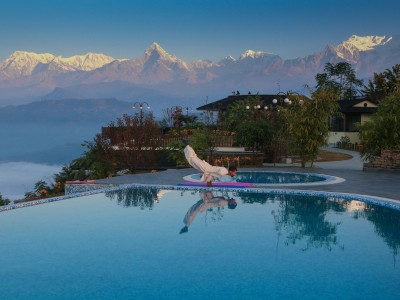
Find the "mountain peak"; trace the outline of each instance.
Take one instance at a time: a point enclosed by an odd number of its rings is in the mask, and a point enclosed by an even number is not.
[[[32,52],[22,51],[15,51],[11,56],[7,58],[4,62],[0,63],[0,71],[8,77],[11,78],[15,78],[21,76],[27,76],[31,75],[34,68],[39,64],[49,64],[54,60],[55,56],[49,53],[37,54]]]
[[[162,61],[170,63],[176,63],[184,65],[186,69],[187,68],[187,64],[174,55],[169,54],[169,53],[162,48],[158,43],[154,42],[153,42],[150,47],[146,50],[143,57],[141,58],[146,62],[151,64],[157,61]]]
[[[352,35],[349,39],[339,44],[335,49],[336,53],[340,58],[345,59],[352,62],[356,62],[361,52],[369,51],[375,49],[375,47],[384,45],[392,40],[392,37],[380,36],[362,36]]]
[[[339,45],[338,46],[342,45],[345,46],[352,46],[356,48],[357,50],[362,51],[368,51],[373,49],[377,46],[383,45],[390,41],[393,37],[379,36],[362,36],[352,35],[350,38]]]
[[[13,60],[11,61],[19,60],[32,59],[42,63],[47,63],[54,59],[56,57],[55,56],[49,53],[43,53],[39,54],[31,52],[18,50],[18,51],[13,52],[12,55],[6,60]]]
[[[237,60],[235,58],[230,55],[226,57],[221,61],[234,62]]]
[[[271,53],[269,53],[261,51],[246,50],[240,57],[239,59],[242,60],[242,59],[251,58],[253,59],[262,57],[266,55],[271,55]]]
[[[151,54],[155,52],[159,54],[160,56],[165,57],[170,56],[158,43],[154,42],[150,45],[150,47],[145,51],[145,55],[150,56]]]

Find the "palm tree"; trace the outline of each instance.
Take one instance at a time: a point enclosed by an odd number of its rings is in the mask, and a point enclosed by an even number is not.
[[[386,69],[383,73],[374,73],[373,79],[368,81],[368,85],[364,87],[363,92],[366,96],[372,100],[376,100],[379,101],[391,94],[399,90],[400,80],[400,64],[397,64],[390,69]]]
[[[346,62],[340,62],[336,64],[326,63],[324,69],[325,73],[318,73],[315,78],[317,82],[316,89],[320,89],[327,88],[337,92],[341,99],[352,99],[360,93],[360,89],[363,85],[362,80],[357,79],[355,72],[350,64]]]

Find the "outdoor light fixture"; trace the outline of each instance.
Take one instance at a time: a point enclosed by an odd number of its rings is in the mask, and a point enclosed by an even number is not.
[[[193,108],[191,107],[182,107],[182,109],[186,110],[186,116],[188,116],[188,112],[191,111],[193,111]]]
[[[137,107],[140,109],[140,117],[139,121],[141,126],[143,122],[144,111],[143,113],[143,107],[146,106],[149,111],[150,109],[150,107],[148,103],[146,102],[135,102],[132,107],[135,111]]]
[[[276,110],[278,105],[279,106],[289,105],[293,104],[293,100],[294,101],[300,104],[301,104],[305,101],[301,98],[305,97],[295,92],[290,91],[286,92],[280,92],[275,95],[277,96],[273,98],[271,102],[269,102],[270,104],[265,105],[265,103],[256,104],[252,106],[246,105],[244,109],[249,110],[251,107],[255,110]],[[292,100],[291,101],[292,96],[296,97]]]
[[[141,111],[142,110],[145,104],[150,111],[150,107],[148,103],[146,102],[136,102],[134,103],[132,108],[135,109],[136,109],[137,105]]]
[[[274,104],[277,104],[278,102],[282,105],[284,104],[288,104],[288,105],[292,104],[292,100],[289,99],[289,97],[293,95],[299,96],[301,95],[295,92],[289,91],[285,93],[284,92],[280,92],[276,95],[278,96],[272,100],[273,105]],[[300,104],[304,102],[303,101],[301,98],[299,101]]]

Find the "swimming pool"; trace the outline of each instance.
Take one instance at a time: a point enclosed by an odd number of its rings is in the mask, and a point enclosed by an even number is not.
[[[252,183],[256,185],[256,186],[263,187],[274,185],[289,186],[313,185],[332,184],[339,183],[345,181],[343,178],[328,175],[312,173],[290,172],[261,171],[240,171],[235,178],[235,182]],[[188,175],[183,178],[183,180],[196,182],[200,181],[202,174],[198,173],[196,174]]]
[[[400,207],[398,202],[355,195],[289,190],[243,189],[207,189],[136,185],[108,189],[103,192],[92,192],[65,200],[1,212],[0,217],[1,238],[0,253],[1,294],[3,299],[279,299],[399,299],[398,283],[400,268],[397,261],[400,242]],[[226,201],[233,197],[238,205],[233,209],[228,209]]]

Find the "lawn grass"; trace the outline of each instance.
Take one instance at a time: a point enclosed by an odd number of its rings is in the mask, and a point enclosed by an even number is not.
[[[340,153],[336,152],[332,152],[324,150],[319,150],[318,156],[316,161],[319,162],[338,161],[352,159],[350,158],[354,157],[348,154]]]

